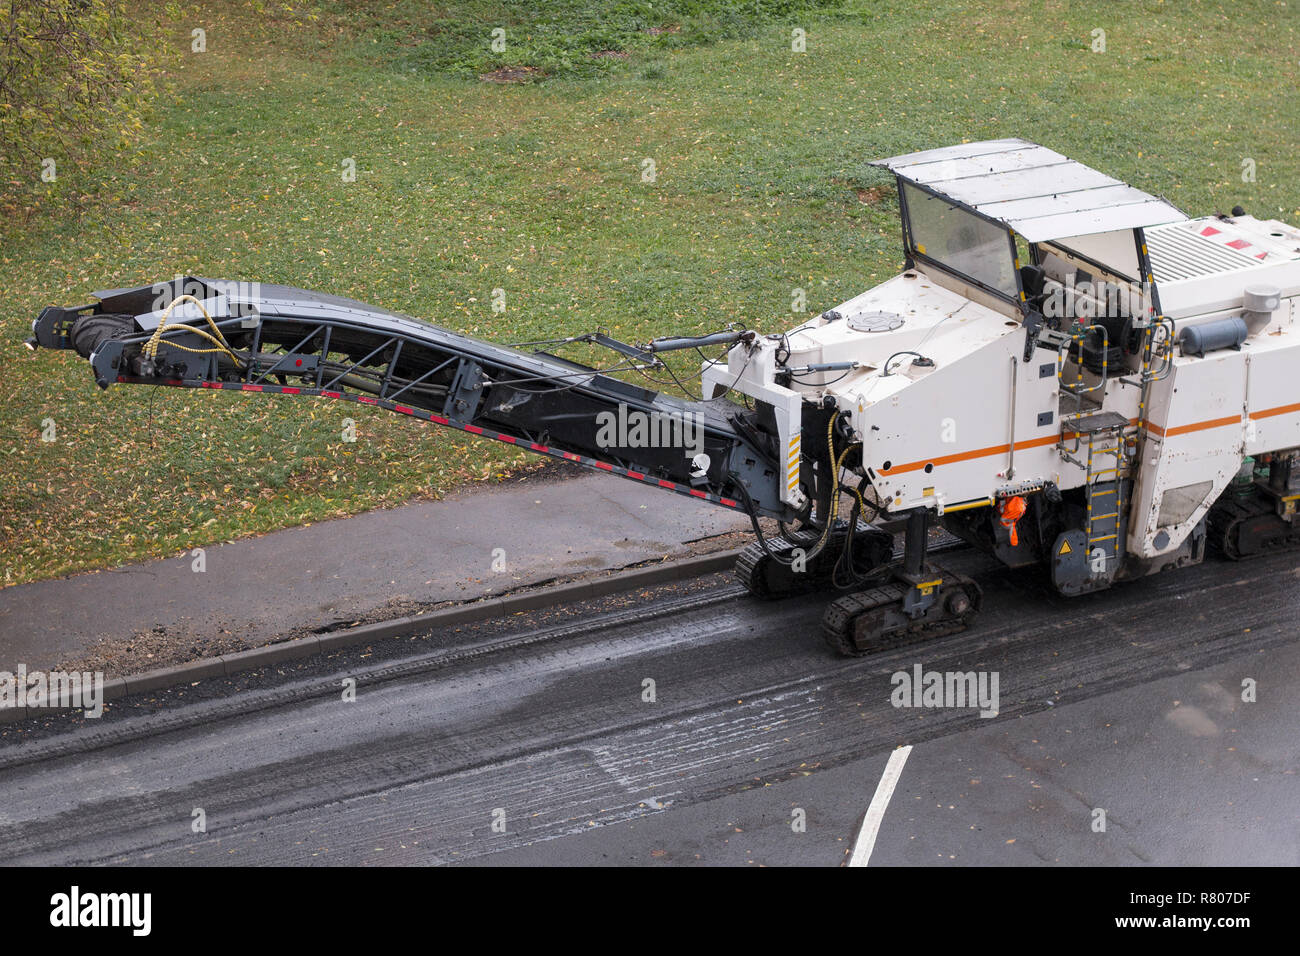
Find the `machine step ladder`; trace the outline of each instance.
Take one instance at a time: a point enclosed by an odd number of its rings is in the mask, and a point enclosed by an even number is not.
[[[1125,453],[1125,430],[1131,425],[1125,417],[1113,412],[1099,412],[1080,416],[1067,424],[1077,436],[1078,451],[1083,453],[1081,464],[1085,471],[1085,516],[1084,533],[1089,557],[1102,556],[1108,567],[1121,556],[1125,529],[1125,504],[1122,485],[1127,459]]]

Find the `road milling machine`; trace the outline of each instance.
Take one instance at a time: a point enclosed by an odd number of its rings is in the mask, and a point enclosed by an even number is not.
[[[34,323],[31,347],[72,349],[88,360],[99,386],[124,383],[323,397],[371,405],[607,472],[748,515],[757,538],[738,557],[737,575],[762,598],[821,589],[832,599],[821,622],[827,642],[840,653],[859,654],[967,626],[982,602],[977,583],[937,564],[926,551],[934,522],[1012,568],[1038,567],[1061,595],[1084,595],[1144,575],[1201,562],[1210,547],[1233,561],[1300,543],[1300,316],[1300,229],[1241,211],[1192,219],[1167,202],[1033,143],[1007,138],[935,149],[877,161],[896,178],[905,262],[901,274],[786,331],[766,335],[745,327],[630,346],[598,332],[507,348],[344,298],[284,286],[184,277],[150,286],[97,292],[89,306],[45,309]],[[628,378],[663,367],[664,352],[700,350],[702,394],[687,401]],[[556,354],[576,341],[610,348],[614,364],[598,369]]]

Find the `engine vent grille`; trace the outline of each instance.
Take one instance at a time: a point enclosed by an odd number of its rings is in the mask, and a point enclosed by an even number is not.
[[[1224,244],[1211,241],[1200,235],[1198,231],[1205,226],[1203,222],[1190,222],[1146,229],[1145,233],[1153,272],[1157,283],[1190,279],[1236,271],[1260,265],[1256,258]]]

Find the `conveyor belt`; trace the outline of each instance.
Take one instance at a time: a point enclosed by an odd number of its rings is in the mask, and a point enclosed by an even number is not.
[[[688,401],[622,381],[602,371],[541,351],[526,352],[462,335],[413,318],[350,300],[286,286],[188,278],[151,286],[99,292],[97,304],[44,310],[34,324],[32,345],[76,350],[89,360],[98,385],[140,384],[242,391],[355,401],[514,445],[735,510],[744,510],[741,480],[758,514],[789,520],[792,516],[779,499],[777,456],[757,413],[724,399]],[[595,336],[624,357],[615,369],[651,368],[658,361],[651,352]]]

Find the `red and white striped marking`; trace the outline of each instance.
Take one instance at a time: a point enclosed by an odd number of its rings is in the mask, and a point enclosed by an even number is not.
[[[1242,238],[1227,240],[1224,231],[1208,225],[1200,230],[1200,236],[1214,241],[1227,247],[1254,257],[1259,260],[1266,260],[1269,256],[1268,252],[1262,250],[1256,253],[1246,251],[1255,248],[1251,242]],[[1215,236],[1224,236],[1224,239],[1214,239]]]

